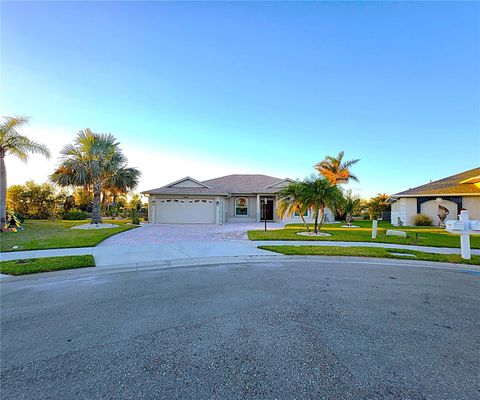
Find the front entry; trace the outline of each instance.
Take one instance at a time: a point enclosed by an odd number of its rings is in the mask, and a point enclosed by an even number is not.
[[[261,198],[261,221],[264,221],[266,216],[267,221],[273,221],[274,219],[274,199],[272,198],[266,198],[267,202],[266,206],[265,208],[264,202],[265,198]]]

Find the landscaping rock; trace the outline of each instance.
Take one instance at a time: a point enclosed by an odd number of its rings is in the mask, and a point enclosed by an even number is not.
[[[74,226],[70,229],[81,229],[85,230],[98,229],[106,229],[118,227],[120,225],[112,224],[84,224],[80,225]]]
[[[387,230],[386,233],[387,236],[394,236],[407,237],[407,235],[405,231],[393,230]]]
[[[298,232],[295,234],[303,236],[323,237],[331,236],[331,234],[320,232],[316,233],[312,232]]]

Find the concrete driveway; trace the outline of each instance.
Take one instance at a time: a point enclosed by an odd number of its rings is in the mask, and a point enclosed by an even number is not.
[[[1,283],[1,367],[2,398],[9,399],[310,399],[442,400],[479,399],[479,352],[480,276],[451,269],[416,268],[401,261],[336,260],[329,259],[322,262],[301,260],[202,267],[98,274],[94,276],[66,273],[43,274]]]
[[[137,264],[141,266],[156,261],[221,257],[234,257],[267,255],[271,257],[272,253],[257,248],[256,244],[248,241],[247,230],[263,229],[264,225],[260,223],[228,223],[223,225],[205,224],[180,225],[164,224],[153,225],[147,224],[143,225],[139,228],[127,231],[108,238],[93,249],[93,253],[97,267],[101,267]],[[283,227],[283,223],[268,223],[268,229],[279,229]]]
[[[100,244],[100,246],[117,246],[147,244],[170,243],[189,241],[216,242],[243,240],[247,240],[247,230],[264,229],[264,223],[227,223],[222,225],[208,224],[143,224],[138,228],[121,233],[107,239]],[[284,223],[268,223],[268,229],[280,229],[284,227]]]

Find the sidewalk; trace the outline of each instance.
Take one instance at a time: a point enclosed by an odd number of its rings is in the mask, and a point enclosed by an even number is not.
[[[244,256],[273,255],[273,253],[256,248],[257,246],[266,245],[322,246],[359,247],[376,247],[406,249],[439,254],[460,254],[460,248],[447,248],[364,242],[309,241],[253,241],[242,240],[232,241],[181,241],[173,243],[165,243],[124,246],[103,246],[79,248],[55,249],[0,253],[0,261],[20,259],[93,254],[97,267],[171,260],[204,258],[205,257],[227,257]],[[480,255],[480,250],[474,249],[471,254]]]

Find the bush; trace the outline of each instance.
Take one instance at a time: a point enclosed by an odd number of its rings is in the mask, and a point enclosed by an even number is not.
[[[65,220],[82,220],[87,219],[87,215],[84,211],[78,210],[71,210],[69,211],[64,213],[63,218]]]
[[[427,215],[423,214],[416,214],[413,222],[415,226],[431,226],[433,223],[433,221],[431,217]]]

